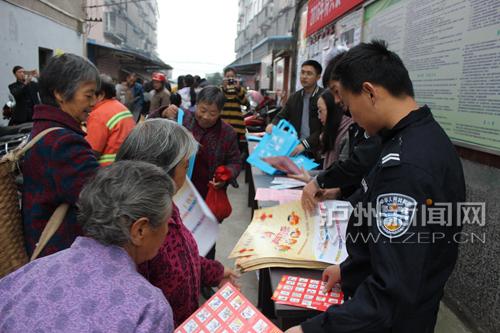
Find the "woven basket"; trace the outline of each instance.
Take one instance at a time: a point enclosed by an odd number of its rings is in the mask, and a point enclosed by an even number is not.
[[[22,221],[19,204],[19,198],[15,181],[15,175],[14,171],[16,167],[16,163],[8,160],[0,161],[0,254],[0,278],[15,270],[28,262],[28,258],[25,247],[22,226]]]

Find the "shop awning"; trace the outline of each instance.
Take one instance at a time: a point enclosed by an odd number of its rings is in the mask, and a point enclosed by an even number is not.
[[[240,64],[235,64],[236,61],[231,64],[227,66],[235,69],[238,73],[238,74],[245,75],[249,75],[254,74],[260,71],[261,62],[257,62]]]
[[[160,58],[153,54],[118,46],[112,44],[102,43],[92,39],[87,39],[88,51],[88,56],[91,61],[94,61],[97,55],[95,50],[93,48],[99,49],[100,57],[104,56],[111,57],[117,60],[122,68],[130,72],[142,71],[143,70],[152,71],[169,70],[174,68],[163,62]]]

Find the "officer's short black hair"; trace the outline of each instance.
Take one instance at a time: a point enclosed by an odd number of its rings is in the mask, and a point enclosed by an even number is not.
[[[397,97],[406,95],[414,98],[414,89],[407,70],[399,56],[395,53],[388,50],[386,42],[381,40],[373,40],[369,43],[362,43],[349,50],[342,58],[334,69],[334,73],[338,76],[343,87],[352,92],[358,94],[362,91],[362,83],[369,82],[384,87],[390,94]]]
[[[23,69],[23,67],[18,65],[14,66],[12,70],[13,74],[17,74],[16,73],[19,69]]]
[[[334,68],[335,68],[337,64],[346,52],[347,51],[341,51],[341,52],[334,56],[328,63],[323,73],[322,83],[324,88],[328,87],[328,85],[329,81],[334,80],[338,80],[338,76],[334,73]]]
[[[306,60],[306,61],[302,63],[301,68],[305,66],[312,66],[315,70],[317,75],[321,75],[322,71],[322,67],[320,63],[314,60]]]

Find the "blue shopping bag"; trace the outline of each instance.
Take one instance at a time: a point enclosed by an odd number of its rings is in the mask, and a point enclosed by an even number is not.
[[[247,162],[252,165],[271,175],[275,174],[277,170],[267,163],[262,160],[262,158],[277,156],[288,156],[300,142],[297,137],[297,133],[294,127],[286,120],[282,119],[277,125],[273,127],[271,134],[266,133],[247,159]]]
[[[304,169],[308,171],[314,169],[320,165],[313,160],[301,154],[290,158],[297,166],[300,169]]]
[[[187,171],[187,176],[190,178],[188,179],[192,179],[192,175],[194,168],[195,161],[196,157],[196,153],[194,153],[189,160],[188,170]],[[177,123],[182,126],[183,126],[183,121],[185,113],[184,112],[182,109],[183,108],[178,108],[177,119]]]

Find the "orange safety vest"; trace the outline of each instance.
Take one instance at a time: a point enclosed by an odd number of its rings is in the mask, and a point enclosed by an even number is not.
[[[107,99],[96,104],[87,121],[87,134],[86,138],[93,150],[101,154],[98,161],[102,167],[110,164],[115,160],[116,154],[129,133],[133,130],[135,123],[132,113],[121,103],[115,99]]]

